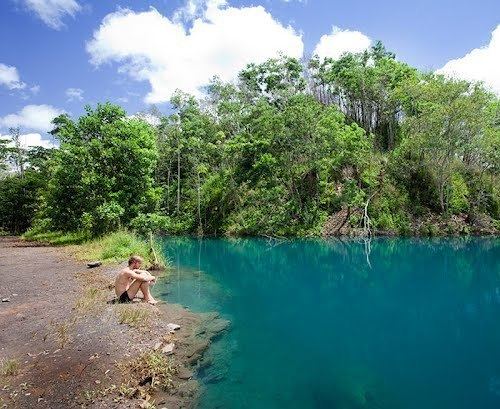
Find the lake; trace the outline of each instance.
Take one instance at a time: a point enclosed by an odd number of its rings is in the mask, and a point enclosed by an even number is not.
[[[155,286],[155,295],[170,302],[179,303],[195,311],[216,311],[231,321],[231,329],[213,343],[206,356],[211,365],[199,368],[197,376],[204,387],[199,405],[201,409],[226,408],[292,409],[325,408],[397,408],[414,409],[500,408],[500,238],[400,239],[376,238],[369,243],[361,240],[301,240],[281,241],[261,239],[210,239],[168,238],[163,241],[164,250],[174,266],[172,275]]]

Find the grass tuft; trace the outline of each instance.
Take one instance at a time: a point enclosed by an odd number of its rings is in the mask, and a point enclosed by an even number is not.
[[[18,360],[14,359],[4,359],[1,364],[1,368],[0,372],[2,376],[14,376],[18,374],[19,372],[20,365]]]
[[[75,310],[79,313],[84,314],[90,312],[94,312],[104,308],[107,295],[107,290],[94,287],[86,288],[85,294],[76,301],[75,306]]]
[[[121,304],[117,305],[117,309],[119,321],[120,324],[126,324],[134,328],[148,326],[150,322],[152,311],[149,305],[134,303],[129,304]]]
[[[130,395],[134,389],[138,388],[140,383],[147,379],[152,388],[159,388],[165,391],[169,390],[173,385],[172,377],[177,370],[173,360],[159,351],[149,351],[144,352],[132,361],[118,364],[119,367],[129,381],[127,385],[121,387]]]

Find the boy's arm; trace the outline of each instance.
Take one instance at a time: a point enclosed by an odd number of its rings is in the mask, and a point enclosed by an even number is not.
[[[155,279],[153,276],[149,275],[139,274],[135,272],[136,270],[132,271],[127,271],[125,274],[129,277],[140,281],[147,282],[153,281]]]
[[[145,270],[135,269],[134,272],[139,274],[148,276],[153,278],[150,281],[156,282],[156,277],[151,274],[147,271]]]

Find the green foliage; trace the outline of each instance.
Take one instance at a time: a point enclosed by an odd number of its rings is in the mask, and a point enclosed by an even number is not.
[[[53,245],[58,246],[77,244],[81,244],[89,239],[88,233],[84,231],[71,232],[51,231],[44,228],[42,231],[37,225],[33,228],[28,230],[22,237],[27,240],[32,241],[36,241]]]
[[[40,203],[40,190],[44,185],[44,181],[34,172],[25,172],[23,176],[16,174],[11,174],[0,180],[0,228],[14,234],[20,234],[29,228],[34,218]]]
[[[127,228],[145,236],[150,232],[177,234],[222,235],[310,236],[322,234],[325,224],[344,214],[350,216],[347,226],[397,234],[420,233],[434,235],[448,229],[446,218],[454,220],[451,229],[466,231],[463,220],[486,220],[485,225],[494,225],[500,217],[500,101],[478,84],[422,73],[400,61],[379,42],[369,50],[358,54],[346,53],[338,60],[313,58],[306,64],[285,55],[245,67],[235,83],[225,83],[215,77],[202,100],[178,91],[172,97],[172,113],[162,118],[156,129],[139,119],[129,119],[121,108],[110,103],[86,108],[86,114],[75,120],[64,114],[55,119],[52,133],[60,142],[60,148],[49,154],[43,151],[29,155],[16,144],[14,149],[0,142],[0,165],[17,169],[15,175],[8,176],[0,188],[0,230],[18,232],[34,224],[25,237],[39,237],[54,242],[82,240]],[[11,130],[13,142],[20,130]],[[467,212],[467,218],[451,216]]]
[[[147,267],[154,263],[153,255],[149,241],[133,233],[125,231],[118,231],[107,235],[87,242],[80,246],[78,250],[79,257],[85,260],[115,261],[122,262],[126,260],[132,255],[139,255],[144,259]],[[162,257],[162,252],[159,250],[158,243],[154,242],[155,250],[158,257]],[[164,266],[168,265],[165,259],[159,259],[160,263]]]
[[[451,177],[451,190],[449,200],[449,208],[451,213],[456,214],[468,211],[470,207],[468,198],[469,196],[469,191],[464,179],[459,173],[454,173]]]
[[[54,120],[55,128],[52,132],[60,141],[60,148],[55,153],[51,166],[51,177],[45,193],[45,207],[42,212],[44,216],[51,219],[52,228],[64,231],[74,231],[84,228],[92,235],[100,235],[128,225],[131,220],[139,214],[155,210],[160,199],[160,191],[154,186],[153,173],[156,165],[157,153],[155,132],[147,123],[137,119],[128,119],[120,107],[109,104],[98,105],[95,110],[86,106],[86,114],[73,122],[68,116],[62,115]]]
[[[27,230],[31,225],[42,203],[42,193],[47,184],[48,172],[48,163],[53,150],[43,148],[39,147],[26,149],[19,146],[12,148],[8,148],[8,155],[5,160],[12,156],[17,158],[17,163],[22,163],[0,178],[0,230],[8,232],[12,234],[20,234]],[[4,162],[6,168],[11,166],[12,162]]]
[[[400,192],[393,184],[387,182],[382,187],[378,195],[376,195],[371,203],[370,210],[372,217],[372,222],[375,229],[381,231],[399,234],[408,234],[410,231],[410,221],[409,212],[410,202],[408,196],[404,192]]]

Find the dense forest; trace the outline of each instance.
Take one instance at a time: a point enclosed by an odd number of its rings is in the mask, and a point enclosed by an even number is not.
[[[54,119],[52,134],[59,142],[59,149],[23,148],[19,142],[20,129],[11,129],[12,143],[0,142],[0,231],[19,234],[31,229],[30,234],[53,232],[77,233],[82,237],[92,237],[123,228],[169,234],[296,236],[398,234],[453,234],[498,233],[500,226],[500,100],[481,85],[421,72],[397,59],[379,43],[361,54],[346,54],[338,60],[313,58],[305,62],[283,56],[244,68],[235,82],[225,83],[215,77],[198,98],[178,91],[172,98],[168,116],[152,107],[149,112],[129,118],[121,107],[108,103],[86,108],[86,114],[75,120],[64,114]]]

